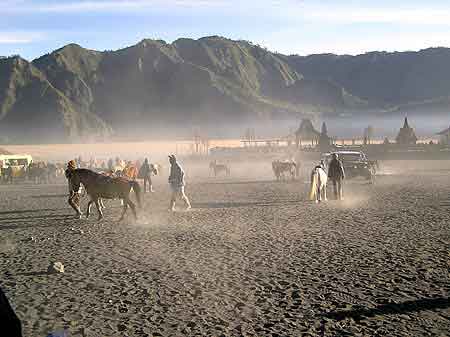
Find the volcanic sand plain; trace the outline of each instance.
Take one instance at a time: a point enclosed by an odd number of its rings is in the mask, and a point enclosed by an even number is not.
[[[231,162],[231,177],[209,177],[207,163],[185,163],[188,184],[186,190],[194,206],[191,211],[167,212],[169,193],[166,171],[154,179],[156,193],[146,194],[138,220],[134,221],[130,212],[125,222],[117,223],[121,210],[119,201],[106,201],[105,220],[98,223],[95,210],[91,219],[77,220],[67,204],[67,186],[64,181],[51,185],[0,185],[0,284],[23,323],[24,337],[40,337],[67,325],[72,336],[335,336],[448,336],[450,332],[449,274],[450,220],[450,161],[415,161],[382,163],[382,173],[372,185],[363,180],[347,181],[345,188],[345,200],[315,204],[308,200],[308,169],[303,169],[303,177],[298,181],[275,182],[268,161],[257,163]],[[47,266],[57,260],[65,265],[65,274],[47,274]]]

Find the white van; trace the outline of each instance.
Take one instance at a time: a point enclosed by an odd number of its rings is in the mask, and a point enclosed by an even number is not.
[[[0,168],[4,168],[12,166],[23,168],[28,168],[28,167],[32,162],[32,156],[30,155],[0,155]]]

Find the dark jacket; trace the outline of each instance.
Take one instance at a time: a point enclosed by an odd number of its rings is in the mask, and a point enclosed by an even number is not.
[[[145,178],[147,178],[151,176],[151,171],[150,164],[148,162],[144,162],[141,167],[138,174],[138,177],[142,179]]]
[[[338,159],[332,159],[328,166],[328,177],[333,180],[345,179],[345,173],[344,168],[342,162]]]

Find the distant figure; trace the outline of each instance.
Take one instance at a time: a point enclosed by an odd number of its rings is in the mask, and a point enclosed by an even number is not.
[[[284,180],[287,178],[286,174],[291,176],[292,180],[295,180],[296,177],[299,177],[300,167],[294,160],[283,161],[277,160],[272,162],[272,169],[277,180],[277,181]]]
[[[148,159],[146,158],[139,171],[139,175],[138,175],[140,179],[143,179],[144,183],[144,193],[148,192],[147,191],[147,183],[149,186],[149,192],[153,193],[154,192],[151,178],[152,172],[153,167],[149,163]]]
[[[112,158],[109,158],[108,162],[107,167],[109,171],[112,171],[114,166],[114,162]]]
[[[1,332],[2,336],[15,337],[22,337],[22,330],[21,323],[19,319],[12,308],[9,302],[2,289],[0,287],[0,322]]]
[[[222,172],[228,176],[230,176],[230,168],[225,164],[218,164],[216,159],[215,161],[211,161],[209,167],[212,172],[213,172],[215,177]]]
[[[13,182],[13,170],[12,165],[8,165],[4,171],[5,175],[5,182],[8,183],[12,184]]]
[[[334,153],[330,162],[328,166],[328,178],[332,181],[333,185],[334,195],[336,200],[343,200],[343,181],[345,178],[345,173],[342,162],[338,159],[338,154]]]
[[[191,207],[190,202],[188,198],[185,193],[184,186],[185,188],[185,182],[184,177],[185,173],[177,161],[175,155],[169,155],[169,162],[171,166],[170,175],[168,181],[172,191],[172,195],[171,197],[169,211],[175,211],[175,203],[177,198],[180,197],[184,201],[186,206],[186,210],[189,210]]]
[[[96,168],[96,161],[92,156],[89,161],[89,163],[88,168],[91,169],[91,170]]]

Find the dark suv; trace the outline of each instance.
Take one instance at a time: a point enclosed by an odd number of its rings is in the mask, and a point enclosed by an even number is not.
[[[335,151],[337,152],[327,153],[323,155],[326,166],[330,162],[333,154],[336,153],[343,164],[345,172],[347,178],[352,179],[350,178],[362,177],[368,180],[372,180],[376,173],[378,165],[377,161],[372,161],[368,160],[366,156],[363,152],[357,151]]]

